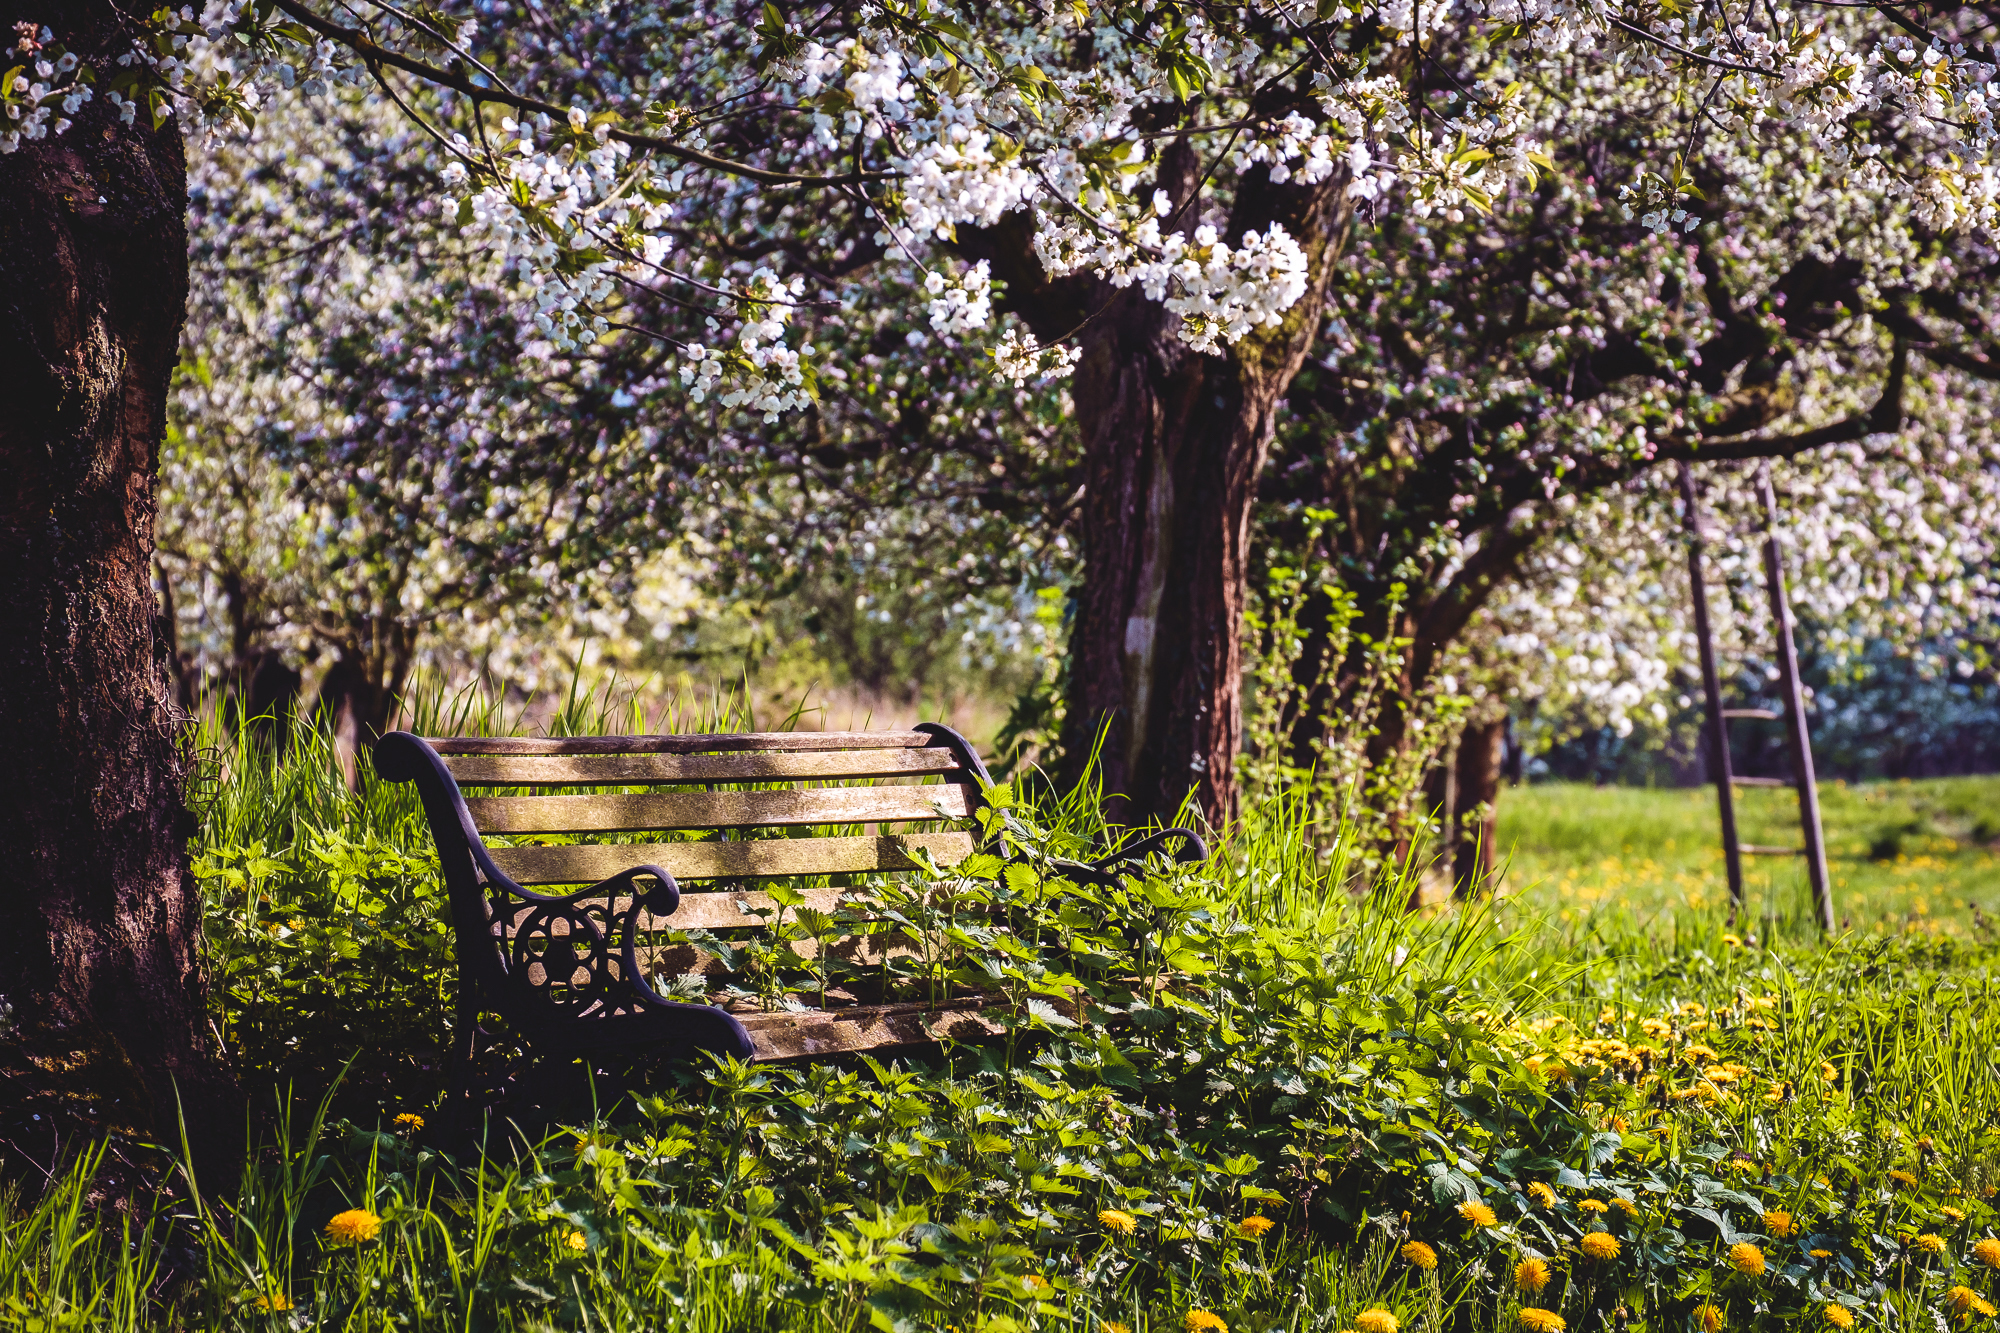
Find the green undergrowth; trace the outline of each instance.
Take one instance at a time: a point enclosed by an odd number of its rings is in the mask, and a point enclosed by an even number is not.
[[[223,1031],[244,1064],[285,1071],[263,1076],[263,1106],[328,1104],[330,1119],[268,1116],[242,1181],[176,1202],[166,1263],[82,1206],[87,1159],[37,1206],[11,1208],[0,1232],[0,1307],[21,1326],[244,1328],[1010,1330],[1356,1330],[1938,1328],[1984,1324],[2000,1259],[1992,1197],[2000,1172],[1995,946],[1979,939],[1770,937],[1751,944],[1712,914],[1659,931],[1570,932],[1481,910],[1412,915],[1397,876],[1357,900],[1343,892],[1345,849],[1315,844],[1283,802],[1259,812],[1202,867],[1151,866],[1118,889],[1075,884],[1058,862],[1108,839],[1079,801],[1003,800],[1007,857],[926,876],[901,889],[926,976],[1009,992],[1017,1002],[1002,1039],[886,1060],[669,1067],[550,1123],[488,1121],[481,1152],[442,1150],[430,1101],[449,974],[421,825],[393,789],[346,790],[304,749],[283,765],[236,763],[210,807],[202,848]],[[993,910],[945,919],[909,915],[959,897]]]

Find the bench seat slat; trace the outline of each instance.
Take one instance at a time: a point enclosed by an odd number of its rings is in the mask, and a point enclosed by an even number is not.
[[[595,756],[530,755],[451,755],[444,761],[460,786],[600,786],[822,780],[917,776],[960,773],[961,763],[949,749],[934,747],[812,752],[752,752],[718,755],[617,755]]]
[[[577,833],[854,824],[966,818],[971,809],[967,792],[960,785],[705,792],[644,795],[589,795],[467,799],[466,803],[478,827],[485,833]]]
[[[425,738],[438,755],[548,755],[689,754],[754,751],[801,752],[865,749],[923,748],[931,745],[934,738],[928,733],[913,731],[887,731],[879,732],[804,732],[556,737],[552,738],[504,737],[459,737]]]
[[[877,1006],[847,1011],[816,1011],[737,1015],[756,1046],[752,1060],[776,1060],[935,1042],[941,1039],[972,1040],[1006,1031],[989,1001],[956,1002],[936,1008],[916,1005]]]
[[[597,882],[640,864],[657,864],[681,881],[915,870],[908,852],[924,848],[939,865],[957,864],[974,853],[974,837],[964,831],[872,837],[811,838],[665,844],[591,845],[489,849],[494,863],[504,873],[523,885],[586,884]]]

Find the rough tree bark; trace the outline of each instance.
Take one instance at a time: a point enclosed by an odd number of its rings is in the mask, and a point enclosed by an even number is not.
[[[70,131],[0,159],[0,486],[0,784],[0,989],[7,1009],[0,1044],[0,1132],[12,1170],[46,1170],[69,1147],[106,1133],[173,1146],[183,1114],[200,1168],[215,1174],[241,1146],[240,1100],[205,1019],[199,895],[189,871],[180,724],[151,584],[156,466],[187,291],[185,164],[177,128],[123,127],[101,99],[83,108]],[[69,48],[106,63],[131,44],[118,9],[99,2],[0,4],[0,41],[14,42],[16,21],[50,25]]]
[[[1103,733],[1100,770],[1111,817],[1131,823],[1173,819],[1192,791],[1199,814],[1218,826],[1235,814],[1235,762],[1241,742],[1242,632],[1247,590],[1249,518],[1280,400],[1311,346],[1352,213],[1343,173],[1315,186],[1273,185],[1259,168],[1240,183],[1223,235],[1231,242],[1280,222],[1307,253],[1309,288],[1280,325],[1257,329],[1220,356],[1195,353],[1177,340],[1178,319],[1136,290],[1042,278],[1019,219],[960,244],[970,256],[991,258],[1008,287],[1004,305],[1020,314],[1045,342],[1082,330],[1072,393],[1085,447],[1081,539],[1085,572],[1071,634],[1071,666],[1062,750],[1073,779]],[[1158,180],[1175,203],[1167,227],[1194,229],[1201,164],[1193,150],[1179,143],[1164,154]]]

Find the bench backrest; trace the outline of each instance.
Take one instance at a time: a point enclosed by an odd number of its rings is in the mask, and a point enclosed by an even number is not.
[[[530,1030],[548,1020],[547,1004],[525,1002],[526,992],[538,991],[576,1017],[616,1009],[591,999],[601,981],[583,979],[634,965],[607,955],[615,924],[641,890],[629,883],[585,919],[586,904],[551,915],[547,898],[645,866],[659,867],[685,888],[670,916],[639,924],[681,930],[741,930],[758,922],[746,909],[769,909],[769,895],[738,883],[767,878],[837,876],[916,869],[919,849],[940,866],[972,856],[978,837],[967,828],[989,775],[969,743],[947,727],[926,724],[908,731],[531,738],[422,738],[395,732],[377,744],[376,767],[385,779],[417,782],[437,844],[452,908],[462,983],[481,991],[484,1002]],[[578,962],[578,986],[567,1002],[549,992],[549,948],[558,949],[563,971],[572,953],[593,939],[597,957]],[[554,932],[535,957],[533,979],[510,963],[510,942],[521,929]],[[577,835],[562,845],[486,846],[486,836]],[[804,906],[830,913],[841,891],[837,887],[809,891]],[[827,826],[865,826],[861,833],[814,834]],[[627,834],[674,833],[671,839],[633,841]],[[466,797],[462,789],[526,792]]]

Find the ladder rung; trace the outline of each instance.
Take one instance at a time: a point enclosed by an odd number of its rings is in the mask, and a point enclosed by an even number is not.
[[[1730,780],[1732,785],[1748,787],[1784,787],[1793,785],[1789,780],[1771,777],[1749,777],[1732,775]]]
[[[1773,855],[1794,856],[1802,854],[1803,848],[1782,847],[1748,844],[1743,844],[1738,847],[1741,853],[1749,855]]]
[[[1782,715],[1776,711],[1765,709],[1724,709],[1720,711],[1723,718],[1730,719],[1779,720]]]

